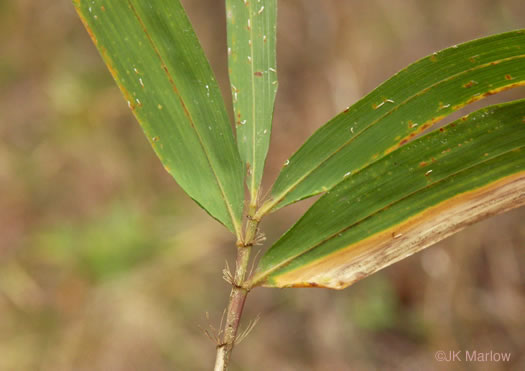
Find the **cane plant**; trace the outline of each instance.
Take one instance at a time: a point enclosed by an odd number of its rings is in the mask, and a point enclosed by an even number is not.
[[[228,368],[247,294],[256,287],[315,287],[341,289],[448,236],[477,221],[525,204],[525,99],[484,108],[417,138],[418,134],[464,106],[501,91],[525,85],[525,29],[504,33],[453,46],[421,59],[395,75],[317,130],[284,164],[267,197],[263,197],[260,186],[271,135],[274,104],[277,89],[276,42],[277,0],[226,0],[228,55],[234,121],[233,130],[217,83],[193,29],[179,0],[73,0],[78,14],[164,167],[193,200],[235,235],[237,255],[235,272],[224,271],[224,278],[232,285],[224,326],[218,333],[216,371]],[[262,219],[278,209],[307,198],[322,195],[291,228],[262,255],[253,272],[248,271],[252,250],[264,238],[258,226]]]

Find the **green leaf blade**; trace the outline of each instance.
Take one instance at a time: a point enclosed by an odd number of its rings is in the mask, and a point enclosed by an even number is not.
[[[525,32],[522,30],[484,38],[449,48],[425,58],[402,70],[361,100],[319,129],[290,159],[282,170],[272,190],[271,198],[264,207],[265,212],[329,190],[347,174],[354,172],[379,159],[398,147],[403,145],[420,132],[465,105],[507,89],[525,85],[525,71],[522,66],[525,62]]]
[[[294,226],[262,257],[252,283],[271,287],[314,286],[340,289],[436,242],[478,220],[525,204],[525,100],[489,107],[422,137],[402,147],[344,180],[318,200]]]
[[[243,172],[242,165],[222,99],[216,81],[189,21],[179,1],[160,0],[145,2],[135,0],[110,2],[98,0],[90,1],[75,0],[74,4],[80,17],[154,149],[166,169],[187,193],[212,216],[239,236],[243,204]]]
[[[266,157],[270,141],[274,104],[277,87],[276,54],[276,28],[277,0],[248,1],[240,0],[226,0],[228,47],[228,60],[238,147],[246,168],[248,186],[252,200],[256,199],[263,172]]]

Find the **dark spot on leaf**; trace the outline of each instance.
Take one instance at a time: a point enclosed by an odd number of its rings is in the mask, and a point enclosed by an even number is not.
[[[254,75],[258,77],[262,77],[263,75],[263,73],[259,71],[255,72]]]
[[[419,166],[422,167],[424,167],[428,165],[427,162],[423,161],[424,162],[420,162]]]
[[[402,236],[402,234],[400,233],[394,232],[393,231],[391,235],[392,237],[392,238],[396,239]]]
[[[506,74],[505,77],[506,80],[512,80],[513,79],[511,75],[510,74]]]
[[[469,88],[479,83],[475,82],[477,81],[471,80],[470,81],[462,85],[464,86],[462,87]]]

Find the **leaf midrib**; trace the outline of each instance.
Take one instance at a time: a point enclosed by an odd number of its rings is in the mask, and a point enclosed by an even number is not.
[[[250,25],[249,29],[250,33],[250,41],[251,73],[252,97],[252,120],[253,124],[252,131],[252,160],[253,162],[251,170],[251,185],[250,187],[252,202],[256,202],[256,196],[257,192],[256,187],[256,166],[258,166],[256,156],[256,114],[255,109],[256,105],[256,101],[255,97],[256,93],[255,88],[254,66],[255,62],[253,46],[254,42],[253,35],[253,28],[255,24],[252,18],[252,6],[251,1],[248,4],[249,7],[248,12],[248,18],[250,21]]]

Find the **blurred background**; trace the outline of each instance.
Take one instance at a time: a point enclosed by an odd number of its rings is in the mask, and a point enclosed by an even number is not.
[[[76,15],[70,1],[0,0],[0,370],[91,370],[210,370],[215,356],[214,345],[199,328],[218,324],[230,290],[220,276],[226,259],[232,262],[234,241],[228,232],[185,196],[154,155]],[[341,292],[318,289],[255,289],[248,298],[244,324],[260,314],[260,323],[235,351],[233,370],[525,370],[525,209],[518,209],[478,224]],[[525,11],[522,0],[364,0],[281,0],[279,9],[278,56],[280,86],[277,98],[273,136],[265,180],[265,191],[275,178],[281,165],[318,127],[404,66],[437,50],[478,37],[524,27]],[[229,104],[223,0],[183,0]],[[466,350],[511,352],[511,363],[437,363],[434,358],[435,351]],[[270,245],[308,207],[308,201],[277,212],[262,224]],[[523,88],[489,98],[461,113],[486,104],[525,97]]]

